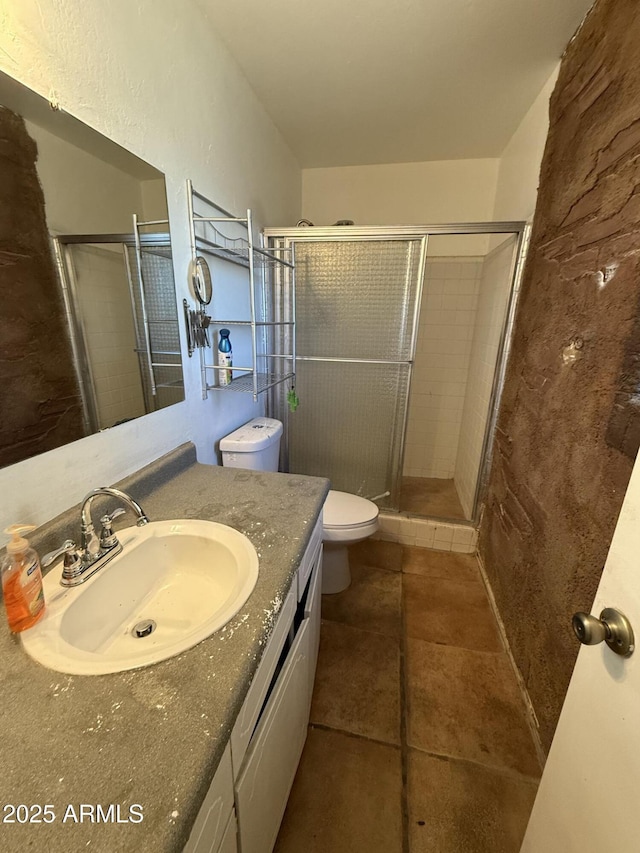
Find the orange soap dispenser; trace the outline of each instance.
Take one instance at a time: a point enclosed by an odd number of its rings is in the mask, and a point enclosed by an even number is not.
[[[43,614],[45,606],[40,562],[37,553],[21,535],[35,529],[35,525],[27,525],[13,524],[4,531],[13,537],[6,547],[7,554],[0,567],[3,595],[10,630],[16,633],[26,630],[36,623]]]

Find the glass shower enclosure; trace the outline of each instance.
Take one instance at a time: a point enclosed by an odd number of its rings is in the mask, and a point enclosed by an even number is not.
[[[493,428],[507,353],[525,237],[524,223],[485,223],[469,225],[361,228],[351,226],[320,228],[265,229],[268,246],[294,247],[296,260],[296,390],[301,403],[295,412],[289,413],[284,392],[271,394],[268,412],[285,423],[282,470],[330,478],[333,488],[376,500],[381,509],[431,515],[403,505],[403,490],[427,469],[419,467],[430,453],[424,447],[437,416],[441,421],[435,430],[448,446],[462,442],[460,469],[466,518],[473,519],[489,454],[489,435]],[[482,394],[465,393],[469,381],[482,384]],[[486,363],[489,352],[496,358],[488,376]],[[440,470],[433,472],[432,482],[446,475]],[[424,423],[420,418],[420,406],[428,413]],[[487,411],[483,421],[477,414],[483,406]],[[467,472],[478,462],[475,477]],[[456,462],[450,463],[452,483]],[[500,291],[500,305],[493,295]]]
[[[304,242],[296,246],[296,373],[297,393],[302,402],[298,411],[289,419],[289,470],[330,477],[334,488],[378,499],[381,506],[393,505],[397,498],[399,464],[417,316],[416,312],[425,259],[426,238],[414,239],[320,242]]]

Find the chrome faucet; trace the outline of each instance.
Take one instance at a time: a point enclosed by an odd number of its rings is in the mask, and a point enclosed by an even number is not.
[[[149,520],[139,504],[134,499],[124,492],[115,488],[101,487],[90,492],[84,499],[81,510],[81,549],[83,553],[89,554],[96,553],[102,545],[104,540],[115,536],[111,530],[111,525],[114,519],[126,511],[121,508],[116,509],[112,514],[101,517],[103,528],[98,548],[95,548],[96,536],[91,514],[91,506],[95,498],[101,495],[112,496],[117,498],[127,504],[130,509],[138,516],[137,527],[147,524]]]
[[[125,508],[119,507],[110,513],[103,515],[100,520],[102,527],[100,537],[96,536],[90,508],[95,498],[101,496],[113,496],[124,502],[137,516],[136,526],[146,525],[149,521],[141,506],[130,495],[116,488],[100,487],[90,492],[83,500],[81,511],[81,543],[79,549],[73,540],[66,540],[61,547],[45,555],[42,561],[44,567],[48,566],[64,554],[64,564],[60,584],[68,587],[81,584],[94,574],[122,550],[122,546],[112,528],[113,521],[125,512]]]

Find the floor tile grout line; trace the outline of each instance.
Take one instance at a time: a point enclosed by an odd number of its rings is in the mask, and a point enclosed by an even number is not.
[[[401,756],[401,773],[402,845],[403,853],[410,853],[409,828],[408,764],[409,753],[408,748],[407,725],[408,725],[407,710],[406,657],[406,649],[407,643],[405,617],[405,585],[401,582],[400,589],[400,628],[401,632],[399,645],[400,653],[400,734]],[[401,575],[403,572],[403,564],[401,560]]]
[[[367,562],[361,562],[356,559],[350,557],[350,563],[351,567],[370,569],[396,575],[402,574],[402,569],[392,569]]]
[[[472,652],[484,655],[499,656],[507,657],[507,656],[504,650],[495,651],[480,649],[469,648],[468,646],[457,645],[453,643],[440,641],[433,639],[429,640],[422,637],[416,637],[412,635],[407,635],[407,639],[415,642],[455,649]]]
[[[418,572],[408,570],[401,572],[402,576],[419,577],[425,580],[437,582],[444,581],[459,584],[469,584],[483,587],[482,579],[479,576],[478,579],[470,579],[452,578],[450,575],[446,576],[440,576],[428,575]]]
[[[311,728],[327,732],[331,732],[344,735],[351,738],[382,746],[388,747],[397,750],[401,750],[401,744],[382,740],[357,733],[344,729],[340,729],[329,725],[310,721],[308,725]]]
[[[540,777],[535,777],[507,768],[501,768],[483,763],[474,759],[458,756],[443,752],[438,752],[409,744],[408,749],[439,759],[456,763],[470,765],[482,769],[499,776],[515,781],[529,782],[539,786]]]
[[[376,631],[369,628],[364,628],[360,626],[350,624],[350,623],[326,617],[322,617],[322,621],[329,622],[335,625],[340,625],[357,631],[361,631],[365,633],[369,633],[392,640],[398,640],[400,645],[401,639],[400,634],[385,633],[380,631]]]

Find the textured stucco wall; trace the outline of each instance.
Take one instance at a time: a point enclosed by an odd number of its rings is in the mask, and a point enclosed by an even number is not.
[[[199,190],[234,212],[252,207],[256,224],[294,224],[300,216],[301,173],[296,160],[214,30],[215,26],[191,0],[177,4],[171,0],[63,0],[13,0],[0,4],[0,69],[44,96],[164,172],[166,179],[178,300],[189,296],[187,277],[189,255],[186,180],[189,176]],[[0,507],[0,528],[17,519],[40,524],[80,500],[91,487],[120,479],[183,442],[195,441],[201,462],[215,462],[215,444],[219,437],[263,410],[247,395],[213,393],[203,402],[197,358],[188,359],[181,328],[185,377],[185,402],[0,470],[0,493],[13,496]],[[216,286],[223,289],[227,284],[227,273],[219,274]]]
[[[530,253],[524,279],[511,356],[499,420],[487,505],[480,536],[480,548],[515,656],[539,718],[542,741],[549,746],[578,649],[569,624],[572,612],[590,609],[633,464],[630,454],[616,448],[609,425],[615,404],[628,387],[629,350],[638,352],[638,336],[634,330],[640,294],[640,68],[638,61],[640,23],[635,0],[599,0],[567,50],[551,102],[549,134],[543,164]]]
[[[63,443],[76,440],[84,435],[81,396],[73,365],[64,305],[50,249],[43,196],[35,166],[37,151],[21,117],[0,106],[0,297],[2,304],[0,320],[0,466],[46,451]]]

